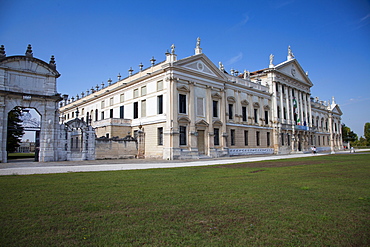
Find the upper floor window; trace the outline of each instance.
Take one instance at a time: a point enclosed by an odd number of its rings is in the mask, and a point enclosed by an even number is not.
[[[268,125],[269,117],[268,111],[265,111],[265,124]]]
[[[258,109],[254,109],[254,122],[257,123],[258,123]]]
[[[110,102],[110,106],[113,106],[114,98],[112,96],[109,101]]]
[[[215,101],[214,99],[213,104],[213,117],[218,117],[218,101]]]
[[[103,101],[105,100],[101,101],[101,109],[104,109],[105,107],[105,101]]]
[[[158,81],[157,84],[157,91],[163,90],[163,81],[161,80],[162,81]]]
[[[159,114],[163,114],[163,95],[159,95],[158,97],[157,95],[157,113]]]
[[[120,102],[123,103],[125,98],[124,96],[126,95],[122,94],[124,93],[120,94]]]
[[[141,96],[143,96],[147,94],[147,88],[148,87],[144,86],[142,87],[141,88]]]
[[[233,119],[233,104],[228,104],[228,109],[229,117],[227,118],[232,119]]]
[[[133,94],[134,99],[135,98],[139,97],[139,93],[138,89],[134,89]]]
[[[246,106],[242,106],[242,121],[246,122],[247,120],[247,107]]]
[[[186,102],[186,95],[182,94],[179,94],[179,113],[183,113],[186,114],[186,107],[187,109]]]
[[[134,102],[133,105],[133,117],[134,119],[138,118],[138,102]]]

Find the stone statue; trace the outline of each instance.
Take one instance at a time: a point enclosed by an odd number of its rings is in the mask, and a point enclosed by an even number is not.
[[[270,63],[270,65],[273,65],[274,55],[272,54],[271,53],[269,57]]]
[[[171,54],[175,54],[175,46],[173,43],[171,46]]]
[[[288,46],[288,55],[289,57],[294,58],[294,54],[293,54],[290,46]]]
[[[201,41],[199,36],[197,39],[196,48],[200,48],[200,41]]]

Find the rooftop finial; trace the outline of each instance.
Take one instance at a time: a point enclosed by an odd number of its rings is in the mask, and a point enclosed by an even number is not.
[[[132,76],[132,74],[134,70],[133,70],[131,66],[129,70],[128,69],[129,75],[130,76]]]
[[[152,66],[154,66],[156,59],[155,60],[154,55],[150,61]]]
[[[33,57],[32,48],[31,44],[28,44],[28,45],[25,55],[28,57]]]
[[[121,76],[119,72],[117,76],[118,81],[122,80],[121,79]]]
[[[5,49],[4,45],[1,45],[0,48],[0,58],[2,58],[6,57]]]
[[[140,72],[141,70],[142,72],[143,66],[142,61],[139,65]]]
[[[51,67],[56,68],[55,58],[53,54],[50,59],[49,64]]]
[[[290,44],[288,47],[288,53],[287,60],[291,60],[294,59],[294,55],[291,49]]]

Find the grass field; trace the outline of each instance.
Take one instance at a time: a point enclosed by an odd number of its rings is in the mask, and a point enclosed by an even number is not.
[[[364,154],[315,156],[307,158],[203,167],[79,173],[18,176],[0,176],[0,235],[0,246],[214,246],[370,246],[370,153]]]
[[[29,158],[33,158],[35,157],[35,153],[8,153],[8,159],[16,159]]]

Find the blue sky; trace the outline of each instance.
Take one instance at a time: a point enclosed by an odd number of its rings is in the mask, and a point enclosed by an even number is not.
[[[268,67],[270,53],[275,55],[274,64],[282,62],[286,59],[288,45],[290,45],[295,56],[314,84],[311,95],[328,101],[333,95],[344,113],[341,120],[361,137],[365,123],[370,121],[370,1],[360,0],[305,1],[301,0],[219,1],[151,1],[128,1],[36,0],[32,1],[18,0],[2,0],[0,11],[0,44],[5,45],[7,56],[23,54],[28,44],[32,44],[34,56],[48,62],[51,55],[55,55],[58,70],[62,75],[58,80],[58,93],[75,95],[111,78],[115,81],[119,72],[125,78],[130,67],[137,71],[141,62],[147,67],[152,56],[159,62],[165,59],[164,53],[175,43],[178,58],[183,58],[194,54],[196,38],[200,37],[202,50],[216,65],[221,60],[228,71],[232,68],[241,71],[245,69],[252,71]]]

